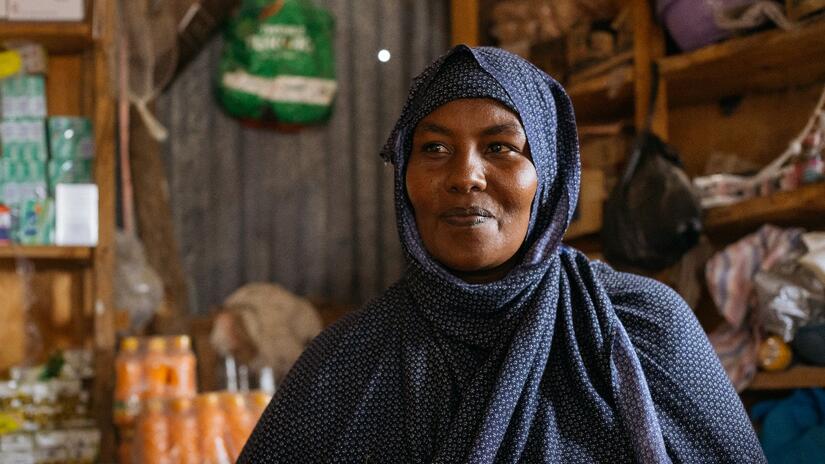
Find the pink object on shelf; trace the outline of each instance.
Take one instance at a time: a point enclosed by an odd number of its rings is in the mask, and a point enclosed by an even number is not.
[[[657,0],[656,7],[658,17],[664,24],[679,47],[684,51],[690,51],[730,37],[730,33],[717,27],[714,17],[715,8],[720,8],[724,10],[754,3],[756,0]]]

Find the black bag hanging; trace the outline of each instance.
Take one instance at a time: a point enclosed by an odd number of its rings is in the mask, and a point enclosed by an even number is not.
[[[673,264],[686,252],[697,244],[702,230],[702,210],[689,178],[683,170],[681,161],[677,152],[651,132],[652,116],[658,91],[658,68],[654,62],[650,106],[645,126],[637,136],[630,159],[621,180],[611,192],[605,205],[602,239],[605,256],[610,263],[657,271]]]

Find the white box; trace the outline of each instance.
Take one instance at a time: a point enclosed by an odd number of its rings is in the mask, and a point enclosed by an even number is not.
[[[8,0],[8,20],[31,21],[83,21],[85,14],[85,9],[84,0]]]
[[[56,206],[55,244],[61,246],[96,246],[98,241],[98,189],[96,184],[57,184],[55,198]]]
[[[0,20],[5,19],[7,19],[8,15],[8,11],[7,0],[0,0]]]

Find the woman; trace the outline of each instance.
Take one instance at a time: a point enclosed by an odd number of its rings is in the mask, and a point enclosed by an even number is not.
[[[522,59],[498,49],[457,46],[414,80],[409,99],[382,155],[395,165],[395,194],[399,233],[410,264],[403,278],[374,301],[321,334],[296,363],[249,440],[239,462],[703,462],[755,463],[765,460],[741,404],[690,309],[673,291],[651,279],[620,273],[560,244],[578,198],[580,172],[575,122],[570,100],[557,82]]]

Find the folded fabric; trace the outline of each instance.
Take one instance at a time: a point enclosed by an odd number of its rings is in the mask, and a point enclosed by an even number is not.
[[[762,423],[759,438],[766,456],[771,464],[790,464],[825,463],[825,389],[799,389],[786,399],[763,401],[753,406],[751,414],[754,420]]]

